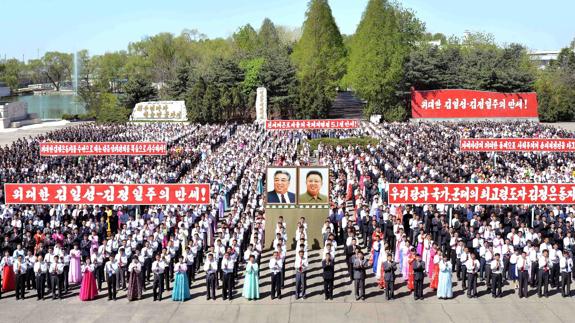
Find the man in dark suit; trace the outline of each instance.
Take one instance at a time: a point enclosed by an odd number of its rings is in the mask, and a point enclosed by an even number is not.
[[[386,289],[386,299],[389,300],[394,298],[394,288],[395,270],[396,272],[397,265],[393,260],[392,256],[389,252],[387,255],[387,260],[383,263],[384,273],[384,277]]]
[[[333,298],[334,276],[334,266],[332,258],[331,260],[331,256],[328,252],[322,262],[323,273],[324,283],[324,293],[326,301],[329,298],[331,301]]]
[[[414,300],[419,300],[417,299],[423,300],[423,282],[425,275],[425,262],[421,260],[421,255],[417,253],[416,258],[416,259],[413,264],[414,278]]]
[[[357,241],[354,237],[351,244],[346,246],[345,247],[346,262],[348,269],[349,277],[350,275],[350,280],[353,280],[353,257],[356,251],[356,247]]]
[[[368,260],[364,258],[363,252],[359,251],[358,256],[354,259],[353,264],[353,276],[355,284],[355,290],[356,300],[360,299],[365,300],[365,287],[366,269],[368,266]]]
[[[288,171],[282,170],[277,170],[274,174],[274,190],[267,192],[267,203],[273,203],[292,204],[296,202],[295,192],[288,192],[289,185],[290,187],[291,176]]]

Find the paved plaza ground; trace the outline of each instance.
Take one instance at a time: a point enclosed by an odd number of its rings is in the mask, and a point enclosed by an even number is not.
[[[241,297],[242,280],[238,282],[235,298],[232,302],[221,300],[221,288],[216,291],[218,299],[207,301],[205,297],[205,280],[202,272],[192,287],[192,299],[185,302],[174,302],[169,297],[171,292],[165,292],[163,302],[154,302],[149,289],[145,291],[143,301],[129,302],[124,291],[120,292],[118,301],[108,301],[104,290],[98,299],[90,302],[80,302],[77,287],[64,299],[37,301],[34,291],[29,291],[25,301],[15,301],[13,292],[5,293],[0,301],[0,322],[118,322],[264,322],[328,322],[332,323],[347,322],[508,322],[572,322],[575,315],[575,298],[562,298],[554,290],[549,298],[538,298],[532,289],[529,299],[518,299],[509,286],[504,286],[504,298],[494,299],[487,294],[482,284],[478,287],[480,298],[468,299],[459,286],[453,287],[456,297],[451,300],[438,300],[429,288],[425,288],[425,301],[414,301],[400,277],[397,281],[396,300],[386,301],[382,290],[378,289],[375,278],[371,276],[367,280],[367,300],[356,302],[346,271],[343,254],[340,248],[337,259],[334,301],[324,300],[320,257],[318,251],[310,252],[310,271],[308,275],[307,299],[294,300],[293,252],[288,255],[288,270],[282,300],[271,300],[269,296],[271,287],[267,263],[269,252],[262,262],[262,279],[260,283],[260,292],[263,299],[250,302]]]

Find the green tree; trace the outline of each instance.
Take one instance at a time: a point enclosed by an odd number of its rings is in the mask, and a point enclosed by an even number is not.
[[[24,70],[24,66],[22,62],[21,62],[16,59],[7,59],[4,63],[0,64],[0,81],[4,82],[13,90],[17,90],[19,86],[20,82],[21,76]]]
[[[308,5],[302,36],[297,43],[291,56],[298,71],[297,75],[301,83],[300,90],[304,92],[300,94],[298,117],[322,117],[326,116],[332,101],[336,96],[337,86],[345,72],[346,53],[342,37],[333,17],[327,0],[311,0]],[[303,98],[307,95],[318,96],[313,98]]]
[[[204,79],[200,76],[197,81],[195,81],[193,85],[187,92],[185,97],[185,101],[188,112],[188,119],[193,122],[203,122],[202,115],[203,100],[204,94],[206,90],[206,85]]]
[[[365,10],[361,21],[351,42],[351,47],[347,78],[352,87],[360,96],[368,101],[366,112],[367,116],[374,113],[383,114],[386,110],[395,108],[399,105],[403,105],[402,97],[398,94],[399,88],[404,72],[404,63],[417,42],[422,38],[424,29],[423,25],[412,13],[384,0],[370,0]]]
[[[99,105],[98,112],[96,116],[97,123],[122,123],[127,122],[131,111],[122,106],[119,105],[117,99],[115,95],[110,93],[101,93],[99,96]]]
[[[71,77],[71,73],[73,62],[73,56],[72,54],[57,52],[46,52],[42,59],[44,66],[43,72],[48,79],[53,85],[55,87],[56,91],[60,91],[61,83]]]
[[[122,98],[122,105],[131,112],[137,103],[149,101],[153,101],[158,99],[158,93],[156,89],[147,80],[140,78],[131,78],[124,86],[124,90],[125,94]]]
[[[575,54],[573,50],[569,48],[565,48],[561,51],[557,60],[544,70],[540,71],[535,86],[538,95],[538,99],[540,119],[547,122],[566,121],[575,121]]]

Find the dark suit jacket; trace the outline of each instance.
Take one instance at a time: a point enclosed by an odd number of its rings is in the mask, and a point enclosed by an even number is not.
[[[368,260],[364,258],[363,260],[356,258],[353,262],[353,278],[356,279],[365,279],[366,275],[366,269],[368,266]]]
[[[327,265],[325,260],[322,261],[323,274],[323,278],[326,280],[330,279],[334,279],[334,264],[332,259],[332,262],[331,260],[329,265]]]
[[[425,262],[423,261],[414,261],[413,266],[414,276],[414,280],[423,280],[425,275],[424,274],[425,266]]]
[[[395,272],[397,265],[398,264],[394,263],[393,264],[387,261],[386,260],[383,264],[384,270],[384,280],[387,281],[393,281],[395,278]]]
[[[270,203],[281,203],[279,198],[275,191],[270,191],[268,192],[267,193],[267,202]],[[296,199],[295,193],[289,192],[288,191],[288,196],[290,200],[291,203],[295,203]]]

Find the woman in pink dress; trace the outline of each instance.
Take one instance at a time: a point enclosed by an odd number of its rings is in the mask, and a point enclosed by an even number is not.
[[[427,267],[428,276],[431,280],[433,278],[435,273],[436,265],[438,266],[439,259],[442,257],[436,258],[435,257],[436,253],[437,255],[438,248],[437,246],[434,242],[430,251],[429,259],[429,263],[426,263]]]
[[[98,293],[95,276],[94,275],[95,266],[91,263],[91,259],[88,257],[86,257],[86,263],[82,266],[81,271],[83,273],[83,277],[79,296],[82,301],[86,301],[95,299],[97,297]]]
[[[97,253],[99,246],[99,238],[96,232],[97,231],[92,231],[92,233],[89,239],[91,241],[90,254],[94,254]]]
[[[82,279],[81,268],[81,251],[78,246],[78,244],[74,244],[73,248],[70,252],[70,266],[68,276],[68,280],[70,284],[77,284],[81,283]]]

